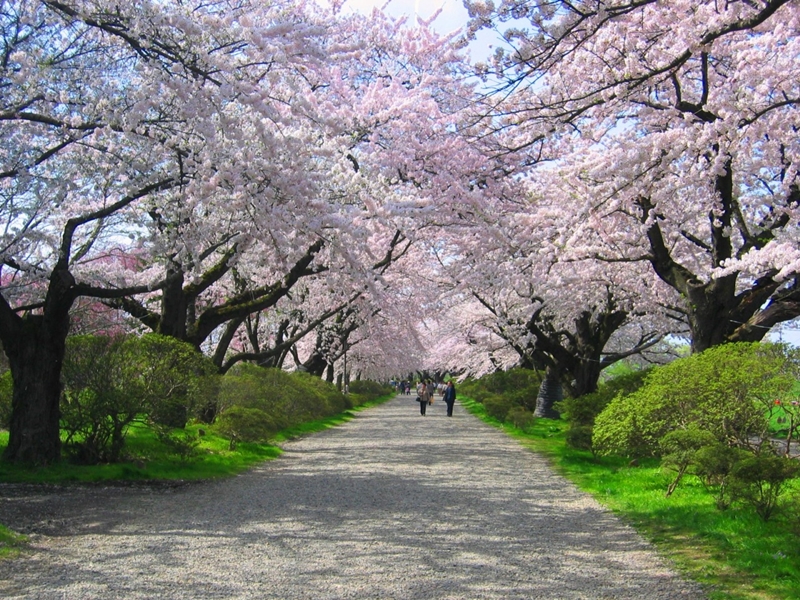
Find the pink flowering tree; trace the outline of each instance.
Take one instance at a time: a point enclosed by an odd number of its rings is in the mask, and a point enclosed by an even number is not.
[[[426,28],[411,30],[379,14],[345,17],[300,0],[278,5],[242,2],[161,2],[126,8],[118,3],[37,1],[10,3],[2,18],[4,53],[1,143],[3,289],[0,301],[0,339],[10,360],[15,383],[10,438],[4,457],[12,461],[46,463],[59,458],[58,414],[60,372],[71,311],[78,298],[94,298],[123,308],[150,328],[204,346],[211,340],[226,341],[248,318],[279,303],[300,280],[335,272],[348,283],[342,298],[351,298],[405,252],[405,241],[420,221],[457,219],[459,206],[478,204],[484,196],[475,183],[493,176],[484,158],[460,137],[454,125],[464,94],[458,55]],[[101,260],[110,250],[137,257],[136,265]]]
[[[504,93],[493,107],[491,123],[507,151],[522,152],[533,167],[532,178],[547,177],[550,200],[563,202],[563,254],[578,259],[595,259],[614,265],[641,261],[679,296],[695,352],[728,341],[759,341],[772,326],[800,315],[798,280],[798,140],[796,134],[800,94],[798,66],[797,4],[786,0],[722,3],[708,1],[579,3],[505,0],[498,2],[469,2],[473,30],[489,26],[503,31],[510,48],[482,67],[484,75]],[[647,278],[631,279],[629,287],[639,287]]]

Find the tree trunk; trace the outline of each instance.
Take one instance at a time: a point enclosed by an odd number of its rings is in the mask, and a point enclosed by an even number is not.
[[[537,406],[534,415],[541,418],[556,419],[560,419],[560,413],[554,408],[554,404],[563,399],[563,390],[561,380],[558,373],[555,369],[548,367],[537,397]]]
[[[306,371],[318,377],[322,378],[328,365],[327,361],[322,354],[318,352],[314,352],[302,365]]]
[[[577,365],[573,370],[573,380],[570,391],[571,395],[576,398],[589,393],[597,391],[600,375],[602,370],[602,366],[598,357],[597,359],[592,358],[588,359],[581,358],[577,361]]]
[[[188,342],[187,332],[188,300],[183,290],[184,274],[180,267],[170,267],[167,276],[167,284],[162,291],[161,308],[161,317],[158,327],[157,333]]]
[[[9,359],[12,376],[14,381],[9,441],[2,458],[11,462],[41,465],[51,464],[59,460],[61,443],[59,434],[61,385],[60,378],[65,351],[65,342],[69,326],[69,318],[65,318],[59,323],[48,323],[41,315],[23,318],[20,335],[15,341],[4,340],[4,348]]]

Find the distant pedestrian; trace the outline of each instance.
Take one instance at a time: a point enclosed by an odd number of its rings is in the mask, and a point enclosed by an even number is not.
[[[452,417],[453,413],[454,404],[456,399],[456,389],[451,379],[447,384],[443,393],[443,399],[447,407],[447,416]]]
[[[420,414],[424,417],[426,414],[426,409],[431,400],[431,396],[429,391],[425,383],[422,383],[419,392],[420,410]]]

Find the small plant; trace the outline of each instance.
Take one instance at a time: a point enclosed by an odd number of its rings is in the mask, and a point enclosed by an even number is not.
[[[736,463],[731,471],[730,484],[731,496],[734,501],[740,501],[750,505],[764,521],[768,521],[778,508],[780,497],[785,490],[789,480],[797,476],[800,471],[800,465],[795,460],[767,454],[750,456]]]
[[[736,464],[748,456],[747,452],[741,449],[730,447],[722,443],[716,442],[702,447],[695,452],[692,460],[694,472],[700,479],[707,489],[713,493],[716,507],[720,510],[725,510],[730,507],[732,500],[729,490],[729,486],[731,474]]]
[[[61,414],[61,427],[65,435],[64,448],[73,460],[81,464],[98,464],[102,462],[116,462],[120,459],[127,429],[143,409],[142,401],[126,386],[125,361],[121,352],[126,339],[83,335],[69,338],[62,373],[64,389],[60,404]]]
[[[220,435],[227,438],[231,441],[231,449],[234,449],[239,441],[260,443],[267,442],[279,429],[272,418],[265,412],[257,408],[251,408],[239,406],[232,406],[218,417],[215,427],[216,432]]]
[[[695,462],[695,456],[701,448],[714,444],[716,440],[710,432],[700,430],[694,427],[688,429],[676,430],[666,435],[661,441],[662,466],[676,472],[676,476],[667,488],[666,496],[670,496],[674,492],[684,475]]]
[[[508,414],[512,407],[512,403],[510,399],[498,394],[489,394],[483,398],[483,404],[488,415],[496,419],[501,422],[505,421]]]
[[[617,370],[621,374],[599,385],[597,391],[575,398],[567,398],[557,403],[555,407],[569,424],[566,441],[569,446],[577,449],[588,450],[596,456],[597,452],[592,443],[592,435],[596,418],[617,395],[628,395],[641,388],[650,369],[632,370],[629,366],[625,371],[621,365]]]
[[[200,454],[199,448],[200,444],[200,438],[192,433],[187,431],[172,431],[167,427],[154,424],[154,429],[158,440],[168,449],[169,453],[177,457],[182,464],[188,463],[192,460],[197,458]]]
[[[521,406],[513,406],[508,412],[505,418],[506,422],[510,423],[522,431],[527,431],[534,423],[536,419],[533,413]]]

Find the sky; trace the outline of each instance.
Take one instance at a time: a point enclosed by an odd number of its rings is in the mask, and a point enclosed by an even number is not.
[[[343,11],[351,10],[366,13],[371,12],[373,8],[385,8],[385,12],[395,17],[406,16],[410,17],[409,24],[415,23],[417,17],[425,21],[429,20],[438,10],[442,11],[431,24],[434,30],[442,34],[449,34],[466,26],[469,18],[467,10],[463,5],[463,0],[345,0]],[[469,50],[472,60],[485,60],[492,54],[497,34],[489,31],[478,32],[476,41],[470,44]]]
[[[346,0],[345,8],[367,13],[371,11],[373,7],[381,8],[386,5],[386,12],[394,16],[418,16],[425,20],[429,19],[437,10],[441,9],[442,13],[433,24],[438,31],[445,33],[461,27],[466,24],[468,17],[467,12],[463,5],[461,0],[388,0],[388,5],[386,0]]]

